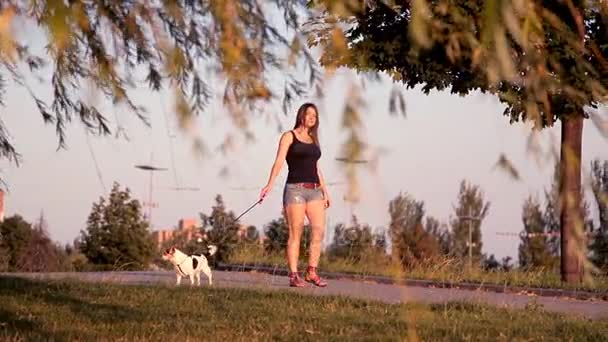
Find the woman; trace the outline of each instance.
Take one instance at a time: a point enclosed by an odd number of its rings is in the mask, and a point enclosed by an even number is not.
[[[303,280],[323,288],[328,284],[319,277],[317,270],[325,227],[325,209],[329,207],[330,203],[323,176],[320,170],[318,162],[321,156],[318,135],[319,124],[317,107],[311,103],[305,103],[298,110],[294,129],[282,134],[274,163],[272,167],[267,185],[261,190],[260,199],[264,198],[271,188],[285,161],[288,165],[288,174],[283,194],[283,204],[289,228],[289,235],[286,253],[289,270],[289,281],[291,287],[304,287],[305,283],[300,277],[297,269],[298,265],[300,240],[302,235],[305,216],[307,217],[311,227],[310,255],[307,269]]]

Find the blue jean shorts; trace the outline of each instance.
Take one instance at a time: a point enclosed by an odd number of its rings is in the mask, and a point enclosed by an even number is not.
[[[296,203],[303,204],[313,201],[322,200],[324,197],[321,188],[308,188],[299,183],[286,183],[283,194],[283,205],[285,206]]]

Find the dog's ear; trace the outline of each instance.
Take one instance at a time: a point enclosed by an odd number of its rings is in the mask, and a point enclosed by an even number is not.
[[[175,251],[176,247],[174,246],[173,245],[170,249],[170,254],[173,254]]]

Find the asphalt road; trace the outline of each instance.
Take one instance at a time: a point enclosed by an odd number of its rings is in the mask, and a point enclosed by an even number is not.
[[[500,307],[523,308],[529,304],[541,305],[546,311],[580,315],[593,319],[608,319],[608,302],[596,300],[582,300],[528,295],[465,290],[393,285],[361,282],[362,281],[332,279],[328,280],[329,286],[325,288],[316,288],[311,285],[306,288],[289,288],[286,277],[273,275],[265,273],[233,272],[213,271],[214,280],[213,287],[225,287],[252,288],[267,290],[287,290],[301,292],[312,295],[342,295],[365,299],[377,300],[388,303],[420,302],[425,303],[442,303],[450,301],[466,301],[490,304]],[[32,279],[77,279],[82,281],[105,282],[128,284],[156,284],[175,285],[175,276],[173,272],[165,271],[155,271],[153,272],[102,272],[80,273],[20,273],[0,274],[4,276],[17,276]],[[181,286],[190,286],[189,279],[183,278]],[[202,277],[201,282],[202,286],[207,286],[206,278]]]

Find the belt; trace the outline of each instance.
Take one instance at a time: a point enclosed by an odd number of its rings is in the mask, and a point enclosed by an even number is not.
[[[316,189],[321,187],[319,183],[296,183],[294,184],[308,189]]]

